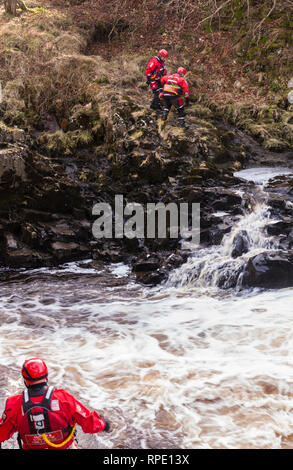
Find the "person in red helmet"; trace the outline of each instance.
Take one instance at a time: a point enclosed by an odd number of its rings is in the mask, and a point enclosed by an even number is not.
[[[151,109],[157,110],[161,110],[161,105],[159,95],[162,90],[161,81],[161,77],[167,73],[164,61],[168,56],[168,52],[164,49],[161,49],[158,53],[158,55],[153,57],[149,62],[146,69],[147,83],[151,87],[153,94],[153,99],[151,105],[150,104]]]
[[[0,443],[9,439],[17,431],[19,447],[25,449],[77,449],[75,424],[79,424],[85,433],[95,433],[103,431],[110,432],[110,423],[94,411],[89,410],[64,389],[56,389],[52,386],[48,386],[48,370],[44,360],[37,358],[33,358],[25,361],[22,368],[22,374],[26,388],[23,393],[9,397],[6,401],[5,410],[0,421]]]
[[[185,127],[184,107],[183,96],[185,99],[185,104],[188,105],[189,103],[189,87],[187,82],[184,76],[186,73],[186,69],[183,67],[179,67],[176,73],[170,75],[166,75],[162,78],[161,82],[163,86],[162,99],[163,97],[164,102],[163,121],[167,120],[168,115],[172,105],[177,109],[179,118],[179,124],[181,127]]]

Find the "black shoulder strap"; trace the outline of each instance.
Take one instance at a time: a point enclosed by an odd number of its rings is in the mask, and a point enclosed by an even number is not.
[[[44,396],[40,405],[41,407],[45,409],[50,410],[51,406],[51,402],[52,396],[54,389],[54,387],[52,386],[50,386]]]
[[[32,402],[31,397],[29,391],[29,389],[24,390],[23,393],[23,410],[24,414],[27,414],[30,410],[31,409],[35,407],[40,407],[45,409],[50,410],[50,404],[54,388],[53,386],[50,386],[47,390],[41,402],[35,402],[37,403]]]
[[[28,389],[24,390],[23,395],[23,413],[28,416],[28,420],[30,431],[33,435],[36,431],[33,425],[30,415],[30,411],[34,408],[42,408],[43,410],[45,424],[45,428],[43,432],[50,432],[50,426],[48,414],[50,410],[50,406],[52,395],[54,390],[54,386],[50,386],[47,390],[41,402],[35,402],[37,403],[32,402]]]

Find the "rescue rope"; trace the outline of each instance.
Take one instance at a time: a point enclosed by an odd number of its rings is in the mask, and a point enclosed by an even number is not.
[[[76,428],[76,426],[74,426],[70,434],[63,442],[58,444],[53,444],[55,443],[50,442],[45,433],[44,433],[41,435],[45,442],[49,445],[55,448],[59,448],[63,446],[69,442],[72,438],[75,432]]]

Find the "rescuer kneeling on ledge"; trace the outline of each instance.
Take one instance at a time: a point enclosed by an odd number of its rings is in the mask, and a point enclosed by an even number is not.
[[[110,430],[110,423],[94,411],[89,410],[64,389],[56,389],[52,386],[48,386],[48,372],[46,364],[42,359],[34,358],[25,361],[22,368],[22,374],[26,388],[22,394],[12,396],[7,399],[4,413],[0,419],[0,443],[9,439],[14,433],[18,431],[18,442],[21,449],[51,449],[55,448],[68,449],[77,449],[75,437],[76,433],[75,425],[79,424],[85,433],[96,433]]]

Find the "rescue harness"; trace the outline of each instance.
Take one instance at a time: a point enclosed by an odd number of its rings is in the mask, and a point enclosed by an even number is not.
[[[66,426],[67,422],[65,417],[61,414],[54,413],[54,407],[51,406],[52,398],[54,387],[50,386],[41,401],[36,403],[32,401],[28,390],[23,391],[23,404],[22,402],[23,416],[19,428],[18,443],[20,448],[22,448],[22,441],[29,446],[42,446],[46,443],[49,447],[57,448],[61,448],[73,439],[76,432],[76,426]]]

